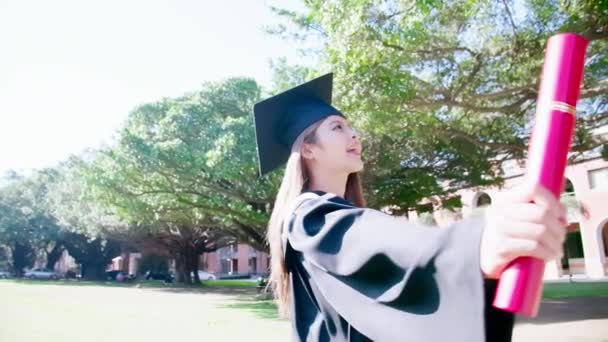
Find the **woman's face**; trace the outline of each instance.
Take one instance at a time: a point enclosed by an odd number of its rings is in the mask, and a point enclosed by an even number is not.
[[[361,158],[361,144],[359,134],[347,123],[346,119],[338,115],[333,115],[326,118],[317,129],[316,134],[316,144],[305,144],[302,153],[312,167],[318,168],[320,164],[324,170],[331,172],[337,172],[349,174],[363,170],[363,162]]]

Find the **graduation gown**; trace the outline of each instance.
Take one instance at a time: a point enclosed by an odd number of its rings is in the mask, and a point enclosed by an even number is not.
[[[417,225],[372,209],[359,208],[335,194],[320,192],[304,192],[294,202],[283,222],[283,244],[291,285],[293,341],[485,341],[488,328],[487,340],[509,341],[512,324],[512,315],[507,313],[494,317],[495,310],[485,303],[484,293],[490,295],[495,284],[484,282],[479,265],[479,248],[484,218],[466,220],[444,229],[436,229]],[[486,320],[490,315],[494,321]]]

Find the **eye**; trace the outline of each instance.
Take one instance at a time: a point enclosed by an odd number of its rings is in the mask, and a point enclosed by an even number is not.
[[[338,129],[336,128],[342,129],[342,125],[340,124],[336,125],[333,129],[334,130]]]

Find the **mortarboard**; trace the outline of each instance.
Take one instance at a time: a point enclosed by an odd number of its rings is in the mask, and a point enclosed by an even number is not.
[[[291,147],[299,135],[312,124],[331,115],[338,115],[343,116],[343,114],[331,105],[332,96],[333,74],[330,73],[293,88],[258,103],[254,107],[254,118],[260,177],[275,169],[287,161],[291,152]]]

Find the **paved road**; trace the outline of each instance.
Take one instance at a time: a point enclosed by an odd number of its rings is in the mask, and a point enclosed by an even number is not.
[[[564,341],[583,342],[608,341],[608,297],[590,298],[583,297],[557,300],[547,300],[542,302],[539,314],[536,318],[518,318],[514,333],[513,342],[543,341],[558,342]]]

